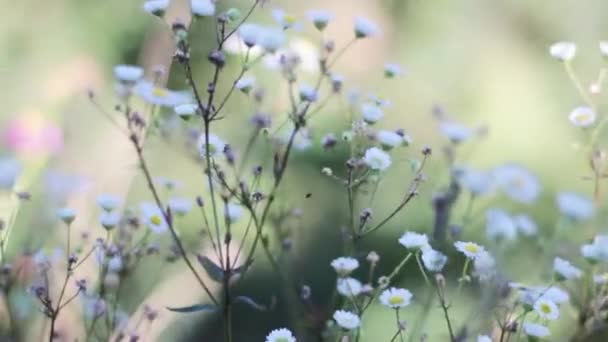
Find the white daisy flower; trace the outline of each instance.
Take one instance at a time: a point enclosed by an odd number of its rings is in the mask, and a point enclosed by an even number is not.
[[[144,202],[140,204],[140,210],[142,222],[152,231],[157,234],[161,234],[166,232],[169,228],[167,223],[161,210],[157,205],[149,202]]]
[[[216,7],[214,2],[210,0],[191,0],[190,3],[191,11],[194,17],[200,17],[213,16],[215,13]]]
[[[479,254],[473,261],[473,275],[477,277],[481,282],[490,281],[496,274],[496,262],[493,256],[489,252],[485,251]]]
[[[275,329],[270,332],[267,336],[265,342],[296,342],[296,339],[291,331],[285,328],[281,328],[279,329]]]
[[[245,45],[250,48],[258,44],[259,39],[261,31],[263,30],[261,26],[256,24],[248,23],[244,23],[239,27],[238,32],[239,36],[242,40]]]
[[[355,18],[354,25],[354,29],[356,38],[363,38],[375,35],[379,33],[378,27],[375,23],[364,17],[360,16]]]
[[[546,326],[534,323],[528,322],[524,322],[522,326],[523,330],[529,337],[538,338],[546,337],[550,335],[550,331]]]
[[[538,228],[536,224],[532,218],[527,215],[523,214],[519,214],[512,217],[513,221],[515,224],[519,233],[521,233],[526,236],[534,236],[538,233]]]
[[[557,204],[560,211],[563,215],[574,221],[580,221],[587,220],[593,217],[595,213],[595,207],[591,199],[585,196],[571,192],[562,192],[557,195]]]
[[[381,145],[383,149],[389,150],[395,147],[403,145],[404,138],[396,132],[385,130],[381,130],[376,133],[375,137]]]
[[[362,160],[370,169],[378,171],[383,171],[387,169],[391,164],[391,159],[389,154],[376,147],[372,147],[367,149]]]
[[[599,48],[601,53],[604,58],[608,57],[608,41],[600,41],[599,44]]]
[[[252,76],[242,76],[235,84],[235,88],[246,94],[250,94],[249,93],[255,84],[256,79]]]
[[[150,0],[143,3],[143,10],[148,13],[157,16],[162,16],[170,5],[170,1],[168,0]]]
[[[134,84],[142,78],[144,74],[144,70],[140,67],[135,65],[118,65],[114,67],[114,75],[117,80],[122,83],[130,84]]]
[[[524,297],[527,298],[526,303],[532,306],[539,298],[545,298],[559,305],[563,304],[569,301],[570,298],[568,293],[560,288],[556,286],[531,286],[529,287],[523,287],[520,289],[523,293]]]
[[[419,250],[429,246],[428,238],[426,234],[421,234],[414,232],[409,231],[404,233],[398,241],[402,245],[406,248],[412,250]]]
[[[225,214],[229,221],[233,223],[240,219],[242,216],[244,211],[242,206],[234,203],[228,203],[226,206],[226,212]]]
[[[317,100],[318,96],[316,89],[312,86],[304,83],[299,85],[299,96],[301,101],[310,102],[314,102]]]
[[[351,312],[343,310],[338,310],[334,312],[333,317],[337,324],[342,328],[346,330],[352,330],[357,329],[360,325],[360,318],[355,314]]]
[[[110,194],[100,194],[97,198],[97,203],[101,209],[108,212],[117,209],[122,204],[122,200],[120,197]]]
[[[168,205],[171,210],[172,213],[177,215],[179,216],[183,216],[190,212],[193,206],[193,201],[187,198],[179,197],[173,197],[168,200]]]
[[[440,252],[435,250],[428,245],[423,247],[422,248],[422,256],[421,256],[423,264],[426,269],[431,272],[440,272],[444,267],[447,261],[447,256]]]
[[[571,60],[575,57],[577,49],[576,45],[571,42],[557,42],[550,46],[550,55],[554,58],[560,61],[567,61]]]
[[[587,127],[593,125],[597,119],[597,115],[594,109],[590,107],[586,106],[580,106],[572,110],[568,117],[572,124],[578,127]]]
[[[513,220],[509,214],[501,209],[493,208],[487,210],[485,215],[486,217],[486,234],[488,239],[495,240],[500,240],[513,241],[517,239],[517,228]]]
[[[384,65],[384,71],[385,77],[389,78],[393,78],[398,77],[402,75],[402,71],[401,67],[397,64],[393,63],[388,63]]]
[[[113,211],[111,212],[107,211],[103,211],[100,215],[100,218],[99,218],[101,226],[108,230],[110,230],[116,227],[119,223],[121,219],[121,214],[117,212]]]
[[[213,134],[209,134],[209,154],[212,158],[222,154],[224,151],[226,144],[217,136]],[[198,142],[199,152],[201,158],[206,159],[206,137],[204,133],[199,136]]]
[[[379,299],[382,304],[390,308],[399,309],[408,306],[411,302],[413,295],[409,290],[401,288],[390,288],[383,291],[380,296]]]
[[[187,104],[182,104],[174,107],[174,112],[181,118],[185,120],[187,120],[196,115],[198,111],[198,105],[193,103],[185,103]]]
[[[342,295],[346,297],[355,297],[359,295],[362,291],[363,286],[361,282],[354,278],[349,277],[347,278],[339,278],[337,281],[337,292]]]
[[[556,320],[559,316],[559,310],[556,304],[552,301],[546,298],[540,297],[534,304],[534,309],[537,314],[543,319],[552,320]]]
[[[306,12],[306,17],[310,20],[317,29],[317,30],[322,31],[326,28],[329,23],[333,18],[333,14],[331,12],[324,10],[310,10]]]
[[[582,271],[578,268],[572,265],[569,261],[556,257],[553,263],[553,270],[558,280],[564,280],[577,279],[582,276]]]
[[[271,11],[271,14],[274,20],[280,25],[283,30],[286,30],[293,27],[299,26],[295,17],[292,15],[279,8],[276,8]]]
[[[507,196],[513,200],[526,204],[531,204],[537,199],[541,191],[541,186],[537,177],[524,167],[513,164],[507,164],[494,169],[493,173],[495,182]]]
[[[384,115],[383,111],[382,110],[378,105],[371,103],[363,103],[361,106],[361,112],[363,120],[369,124],[373,124],[379,121]]]
[[[22,166],[20,162],[15,159],[11,158],[2,158],[0,161],[0,189],[5,190],[12,190],[16,182],[22,171]]]
[[[69,225],[73,222],[76,216],[76,211],[73,209],[68,207],[64,207],[57,210],[57,214],[58,218],[62,220],[65,223]]]
[[[493,186],[493,180],[489,173],[477,170],[467,167],[456,167],[453,172],[456,178],[460,185],[467,190],[474,196],[480,196],[488,193],[492,190]]]
[[[257,39],[256,43],[265,50],[270,53],[274,53],[286,43],[286,37],[284,31],[280,29],[268,27],[258,28]]]
[[[359,267],[359,263],[357,259],[350,257],[340,257],[333,260],[330,265],[332,266],[339,276],[343,277],[347,276]]]
[[[492,340],[489,336],[485,335],[478,335],[477,340],[477,342],[492,342]]]
[[[468,242],[458,241],[454,243],[455,248],[460,252],[464,254],[467,258],[472,259],[473,259],[477,258],[480,254],[485,252],[485,248],[473,242]]]
[[[190,102],[191,98],[190,94],[186,92],[176,91],[170,90],[166,88],[157,86],[148,81],[140,81],[135,85],[134,92],[146,102],[156,106],[173,107]]]
[[[440,122],[439,127],[440,132],[448,138],[452,143],[456,144],[461,143],[469,139],[473,136],[473,130],[460,123],[452,121],[444,121],[446,120]]]

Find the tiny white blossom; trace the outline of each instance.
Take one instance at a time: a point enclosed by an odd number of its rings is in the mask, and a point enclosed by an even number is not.
[[[148,202],[144,202],[140,204],[141,218],[143,223],[152,231],[157,234],[165,233],[168,229],[168,225],[162,212],[160,208],[155,204]]]
[[[12,190],[16,182],[22,171],[22,166],[20,162],[15,159],[9,158],[2,158],[0,161],[0,189],[7,190]]]
[[[557,195],[557,204],[560,211],[563,215],[574,221],[580,221],[587,220],[593,217],[595,213],[595,207],[591,199],[583,195],[571,192],[562,192]]]
[[[534,310],[541,318],[549,320],[556,320],[559,316],[559,310],[556,304],[552,301],[546,298],[540,297],[534,304]]]
[[[360,325],[360,318],[355,314],[349,311],[342,310],[338,310],[334,312],[333,317],[337,324],[342,328],[346,330],[352,330],[357,329]]]
[[[453,121],[447,121],[443,120],[445,121],[440,122],[439,127],[440,132],[448,138],[452,142],[455,144],[461,143],[469,139],[473,136],[473,130],[460,123]]]
[[[422,248],[422,256],[421,256],[423,264],[426,269],[431,272],[440,272],[444,267],[447,261],[447,256],[440,252],[435,250],[427,245]]]
[[[118,65],[114,67],[114,74],[116,79],[120,82],[129,84],[133,84],[140,80],[144,76],[144,71],[141,67],[133,65]]]
[[[464,254],[467,258],[472,259],[473,259],[477,258],[480,254],[485,252],[485,248],[473,242],[468,242],[458,241],[454,243],[455,248],[460,252]]]
[[[391,164],[391,159],[389,154],[376,147],[372,147],[367,149],[362,160],[370,169],[378,171],[383,171],[387,169]]]
[[[109,272],[118,272],[123,269],[123,264],[122,259],[119,254],[114,256],[108,259],[107,267]]]
[[[489,336],[485,335],[478,335],[477,340],[477,342],[492,342],[492,340]]]
[[[255,84],[256,79],[252,76],[242,76],[235,84],[235,88],[246,94],[248,94]]]
[[[554,58],[560,61],[568,61],[574,58],[576,54],[577,48],[575,44],[571,42],[557,42],[550,46],[550,55]]]
[[[265,27],[259,29],[257,39],[257,43],[269,53],[274,53],[285,44],[286,40],[285,34],[282,29],[275,28]]]
[[[193,203],[191,199],[180,197],[173,197],[168,200],[168,205],[171,210],[171,212],[179,216],[181,216],[185,215],[190,212],[193,206]]]
[[[581,247],[581,253],[585,259],[593,263],[601,261],[608,261],[608,235],[597,235],[591,244],[586,244]]]
[[[473,275],[479,278],[480,281],[482,282],[491,280],[496,274],[496,262],[493,256],[489,252],[485,251],[479,254],[473,261]]]
[[[62,209],[57,210],[57,216],[68,225],[72,223],[74,220],[76,216],[76,211],[72,208],[66,207],[60,208]]]
[[[379,299],[382,304],[390,308],[399,309],[408,306],[411,302],[413,295],[409,290],[401,288],[390,288],[383,291],[380,296]]]
[[[522,326],[523,330],[526,334],[527,335],[534,338],[539,338],[546,337],[550,335],[550,331],[546,326],[539,324],[528,322],[524,322]]]
[[[502,209],[493,208],[486,211],[486,234],[489,239],[494,240],[504,240],[511,241],[516,240],[517,236],[517,228],[511,216]]]
[[[333,14],[331,12],[324,10],[310,10],[306,12],[307,19],[308,18],[319,31],[323,31],[329,23],[333,18]]]
[[[217,136],[213,134],[209,134],[209,154],[211,158],[216,157],[224,152],[225,147],[226,143]],[[206,137],[204,133],[199,136],[198,142],[200,158],[206,159]]]
[[[110,230],[116,227],[119,223],[121,219],[121,217],[120,213],[116,212],[111,212],[105,211],[100,214],[100,218],[99,218],[101,226],[108,230]]]
[[[117,208],[121,205],[122,201],[120,197],[110,194],[100,194],[97,198],[97,203],[102,210],[107,211],[111,211]]]
[[[174,107],[174,111],[177,115],[183,119],[187,120],[193,116],[197,114],[198,109],[198,105],[197,104],[189,103],[185,103],[187,104],[182,104]]]
[[[299,85],[299,92],[300,100],[303,101],[310,102],[314,102],[317,100],[318,96],[316,89],[312,86],[304,83]]]
[[[196,17],[214,16],[216,8],[215,3],[211,0],[191,0],[190,3],[192,14]]]
[[[340,257],[335,259],[331,263],[331,265],[338,274],[343,277],[348,275],[352,272],[359,267],[359,263],[357,259],[350,257]]]
[[[362,291],[362,287],[363,287],[362,283],[358,280],[354,278],[349,277],[347,278],[339,278],[337,281],[337,292],[342,295],[346,297],[355,297],[359,295]]]
[[[271,14],[274,20],[280,25],[283,30],[286,30],[293,27],[299,26],[295,17],[289,13],[288,13],[282,9],[278,8],[276,8],[271,11]]]
[[[191,98],[190,94],[186,92],[170,90],[169,89],[157,86],[151,82],[147,81],[140,81],[134,86],[135,93],[141,97],[147,103],[158,106],[173,107],[190,102]]]
[[[541,191],[541,186],[537,177],[527,169],[521,166],[513,164],[507,164],[495,168],[493,172],[494,178],[496,183],[507,196],[513,200],[526,204],[531,204],[537,199]]]
[[[519,214],[512,217],[513,221],[515,224],[519,233],[521,233],[526,236],[533,236],[537,234],[538,228],[536,224],[532,218],[527,215],[523,214]]]
[[[158,16],[162,16],[165,12],[168,7],[169,7],[170,1],[168,0],[150,0],[143,3],[143,10],[148,13],[154,15]]]
[[[428,238],[426,234],[421,234],[414,232],[407,231],[399,238],[398,242],[406,248],[413,250],[417,250],[422,249],[429,246]]]
[[[229,222],[235,222],[242,217],[244,211],[242,206],[234,203],[228,203],[226,206],[226,214],[225,212],[226,217],[231,221]]]
[[[285,328],[281,328],[279,329],[275,329],[270,332],[267,336],[265,342],[296,342],[296,339],[291,331]]]
[[[397,64],[393,63],[388,63],[384,65],[384,73],[387,78],[394,78],[402,75],[402,71],[401,67]]]
[[[404,138],[396,132],[385,130],[380,130],[374,135],[383,148],[389,150],[395,147],[399,146],[403,144]]]
[[[379,121],[384,115],[383,111],[382,110],[378,105],[371,103],[363,103],[361,106],[361,112],[363,120],[369,124],[373,124]]]
[[[590,107],[586,106],[582,106],[576,108],[572,110],[568,117],[572,124],[578,127],[587,127],[593,125],[597,119],[597,115],[594,109]]]
[[[364,17],[360,16],[355,18],[354,25],[354,29],[356,38],[363,38],[375,35],[379,33],[378,27],[375,23]]]
[[[238,32],[239,36],[247,47],[252,47],[258,44],[259,39],[261,31],[262,31],[262,27],[256,24],[248,23],[244,23],[239,27]]]
[[[578,278],[582,277],[582,271],[576,267],[572,265],[569,261],[556,257],[553,263],[553,270],[559,281],[560,280],[566,280]]]
[[[454,167],[454,173],[455,177],[462,187],[471,192],[472,196],[480,196],[488,193],[492,190],[493,186],[493,180],[489,173],[487,172],[477,170],[467,167]]]

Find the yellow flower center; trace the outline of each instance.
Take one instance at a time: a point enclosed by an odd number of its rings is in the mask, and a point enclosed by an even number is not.
[[[549,314],[553,311],[552,310],[551,306],[546,303],[542,303],[540,306],[540,311],[545,314]]]
[[[479,249],[478,246],[477,246],[473,244],[468,244],[463,248],[467,251],[471,253],[477,253]]]
[[[157,225],[155,226],[161,225],[162,221],[162,219],[157,215],[153,215],[152,217],[151,215],[150,221],[153,225]]]
[[[152,90],[152,94],[157,97],[164,97],[168,96],[168,91],[165,89],[158,87],[154,87]]]
[[[284,20],[287,24],[292,25],[296,23],[296,17],[290,14],[285,14],[284,16]]]
[[[389,304],[394,305],[400,305],[404,303],[404,301],[403,297],[399,296],[390,296],[388,300]]]
[[[579,113],[579,114],[575,116],[574,120],[578,123],[583,123],[587,122],[590,118],[590,117],[589,113]]]

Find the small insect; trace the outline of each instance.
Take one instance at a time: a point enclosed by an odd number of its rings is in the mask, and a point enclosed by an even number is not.
[[[312,193],[307,193],[305,196],[305,198],[310,198],[312,195]]]

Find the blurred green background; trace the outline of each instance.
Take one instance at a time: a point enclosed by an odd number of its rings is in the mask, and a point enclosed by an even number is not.
[[[567,120],[568,111],[582,103],[560,64],[548,57],[548,46],[559,39],[577,42],[580,52],[573,64],[586,86],[595,80],[603,64],[596,42],[606,38],[608,2],[597,0],[578,1],[386,0],[312,0],[304,1],[270,1],[253,16],[253,21],[271,22],[270,9],[280,7],[295,15],[306,27],[298,34],[314,44],[320,39],[304,19],[306,9],[326,8],[336,15],[327,32],[340,46],[352,36],[352,17],[363,14],[380,24],[383,35],[357,43],[342,59],[336,68],[347,77],[347,87],[375,93],[393,102],[381,126],[389,128],[402,127],[414,138],[414,144],[394,159],[398,167],[389,172],[378,193],[374,213],[377,218],[387,213],[409,184],[412,175],[405,160],[420,157],[419,151],[425,144],[435,149],[420,197],[365,244],[363,250],[377,250],[381,255],[381,270],[387,272],[405,255],[396,241],[404,230],[432,231],[432,210],[430,204],[433,192],[448,185],[449,176],[441,149],[448,142],[437,133],[437,122],[431,117],[431,108],[438,103],[454,118],[470,126],[488,125],[489,137],[462,147],[459,159],[482,170],[511,160],[527,166],[540,177],[543,185],[541,200],[528,209],[498,197],[476,203],[476,224],[463,233],[466,238],[483,240],[483,207],[498,206],[531,214],[544,232],[553,229],[557,217],[553,193],[563,189],[591,193],[591,183],[582,179],[589,174],[586,158],[577,147],[584,137]],[[150,198],[125,140],[88,102],[86,92],[93,88],[106,107],[112,107],[112,67],[117,64],[168,65],[172,51],[168,29],[141,11],[139,1],[107,0],[0,1],[3,18],[0,22],[0,119],[4,126],[17,116],[56,123],[63,128],[64,149],[48,158],[35,158],[37,163],[89,178],[89,186],[69,201],[84,211],[89,210],[91,216],[80,221],[84,229],[96,222],[92,201],[101,191],[121,194],[133,202]],[[347,156],[344,147],[326,153],[318,141],[327,132],[341,133],[349,115],[333,102],[312,123],[315,148],[295,155],[282,190],[291,203],[304,211],[287,263],[300,284],[311,285],[318,317],[328,317],[324,307],[336,279],[328,261],[340,255],[340,227],[346,221],[347,209],[344,193],[334,182],[318,174],[324,165],[340,169]],[[203,298],[179,265],[165,266],[162,273],[150,262],[128,281],[123,308],[134,313],[143,302],[160,308],[173,303],[188,305]],[[180,145],[152,137],[147,147],[154,174],[180,180],[185,185],[178,190],[181,195],[193,197],[204,191],[201,170],[182,153]],[[221,328],[220,318],[205,314],[178,317],[161,309],[159,323],[150,328],[150,339],[194,341],[219,339]],[[60,227],[50,227],[35,215],[45,201],[35,198],[21,210],[12,253],[28,243],[32,249],[62,241]],[[284,302],[279,300],[276,310],[260,314],[246,307],[236,309],[236,341],[261,341],[270,329],[289,324]],[[538,282],[544,274],[541,267],[528,262],[539,255],[534,243],[522,242],[508,248],[505,255],[506,276]],[[236,290],[267,304],[279,291],[278,278],[267,269],[260,254],[258,267]],[[218,125],[221,136],[241,147],[248,137],[248,105],[241,96],[228,107],[229,117]],[[197,81],[204,85],[209,79],[210,66],[203,57],[213,47],[212,26],[197,22],[192,38]],[[394,330],[385,328],[393,314],[377,306],[365,322],[369,341],[387,341]],[[399,282],[423,302],[422,280],[413,267],[403,271]],[[453,307],[457,323],[463,324],[474,307],[470,297],[462,296]],[[434,342],[446,337],[438,310],[434,310],[426,329]],[[384,62],[398,62],[407,72],[398,80],[382,80]],[[194,238],[201,222],[194,214],[184,220],[183,230]],[[169,86],[176,88],[186,87],[180,70],[169,70]],[[458,273],[463,261],[451,252],[448,272]],[[276,111],[287,103],[286,96],[269,92]],[[249,1],[219,1],[219,8],[247,7]],[[258,71],[255,75],[270,86],[277,82],[277,76]],[[422,305],[414,305],[404,318],[410,323]],[[175,0],[175,17],[183,13],[186,1]],[[462,217],[465,203],[458,203],[453,217]],[[271,160],[262,147],[256,154],[258,159]],[[238,66],[234,63],[225,73],[236,75]],[[35,180],[31,189],[34,194],[40,181]]]

